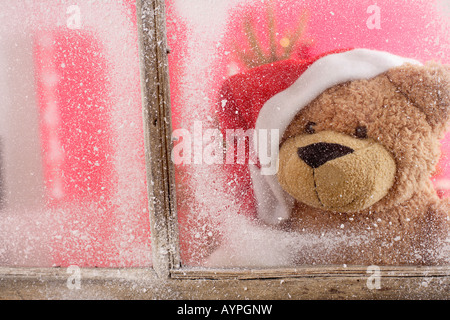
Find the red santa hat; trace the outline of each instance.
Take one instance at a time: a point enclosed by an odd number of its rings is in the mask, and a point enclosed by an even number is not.
[[[297,113],[327,89],[339,84],[360,79],[370,79],[405,63],[419,64],[417,60],[408,59],[385,52],[364,49],[334,51],[304,61],[294,60],[285,60],[255,68],[230,78],[223,84],[220,107],[218,113],[223,133],[228,129],[256,129],[256,135],[260,132],[267,133],[275,129],[280,138]],[[269,166],[248,164],[248,168],[251,179],[258,217],[268,224],[276,224],[288,218],[294,199],[280,188],[276,175],[276,163],[270,163]],[[271,160],[276,162],[278,157],[278,147],[270,155]],[[256,153],[260,159],[258,151],[267,152],[267,148],[257,148]]]

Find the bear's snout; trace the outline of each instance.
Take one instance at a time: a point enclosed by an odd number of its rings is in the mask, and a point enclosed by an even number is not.
[[[345,134],[332,131],[323,131],[313,134],[302,134],[286,140],[281,146],[278,160],[279,165],[278,180],[282,188],[294,198],[299,201],[314,207],[339,212],[354,212],[363,210],[382,199],[393,185],[396,171],[396,163],[392,156],[383,146],[372,139],[360,139]]]

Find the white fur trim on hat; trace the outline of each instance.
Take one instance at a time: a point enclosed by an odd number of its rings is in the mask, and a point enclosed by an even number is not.
[[[350,81],[373,78],[387,71],[392,68],[400,66],[405,63],[420,64],[418,61],[397,56],[386,52],[364,49],[355,49],[346,52],[331,54],[321,58],[310,65],[306,71],[287,89],[275,95],[264,104],[258,115],[255,128],[257,133],[262,129],[269,130],[273,129],[278,130],[280,138],[297,113],[326,90],[336,85]],[[256,199],[258,203],[258,216],[267,223],[274,224],[288,218],[294,201],[281,187],[273,170],[266,170],[263,166],[261,169],[251,168],[252,181]],[[269,156],[276,162],[278,158],[278,148],[275,153]]]

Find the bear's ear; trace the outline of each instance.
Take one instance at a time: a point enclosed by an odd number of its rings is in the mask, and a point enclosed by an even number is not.
[[[433,129],[434,133],[441,134],[445,131],[450,115],[450,66],[446,66],[436,63],[429,63],[424,66],[420,65],[406,64],[392,69],[387,72],[387,76],[392,83],[417,107],[426,114],[426,119]]]

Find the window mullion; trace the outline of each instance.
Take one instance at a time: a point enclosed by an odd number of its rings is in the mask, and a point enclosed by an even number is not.
[[[144,130],[147,170],[147,179],[152,239],[153,266],[159,277],[169,277],[170,269],[178,267],[180,263],[179,254],[179,247],[173,164],[170,159],[172,125],[171,124],[170,96],[168,70],[168,50],[166,38],[165,15],[165,6],[163,0],[137,0],[137,11],[138,21],[142,100],[143,104]]]

